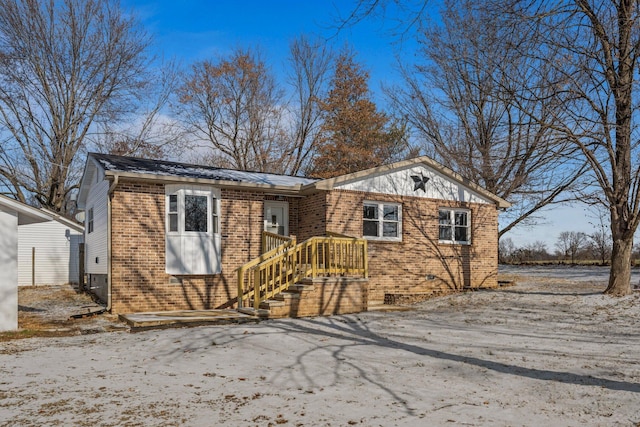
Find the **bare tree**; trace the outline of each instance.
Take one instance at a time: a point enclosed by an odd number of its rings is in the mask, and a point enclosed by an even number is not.
[[[352,8],[346,13],[338,13],[335,18],[337,31],[340,31],[346,28],[357,24],[369,18],[375,19],[386,24],[386,29],[389,34],[402,40],[409,35],[411,31],[419,27],[427,11],[427,7],[432,3],[427,0],[358,0]]]
[[[536,261],[541,261],[549,259],[549,254],[545,243],[539,240],[534,242],[529,243],[520,248],[515,250],[514,254],[514,258],[518,259],[519,262]]]
[[[125,156],[136,156],[154,159],[160,159],[179,156],[188,146],[183,128],[175,119],[165,114],[165,108],[168,104],[171,96],[175,91],[178,83],[178,75],[177,66],[173,61],[157,67],[148,73],[153,79],[154,84],[150,84],[139,92],[140,103],[138,112],[127,123],[107,121],[99,123],[98,130],[90,138],[93,146],[100,152]]]
[[[463,2],[446,1],[442,16],[442,23],[422,30],[420,55],[427,64],[403,69],[406,87],[387,91],[397,108],[405,113],[429,155],[512,203],[512,208],[501,215],[500,237],[521,223],[532,223],[536,213],[548,204],[565,201],[566,190],[572,187],[582,172],[583,162],[576,161],[573,155],[575,148],[547,123],[541,123],[533,114],[540,115],[551,124],[559,122],[563,119],[562,105],[557,98],[552,97],[554,88],[539,83],[529,71],[533,62],[521,53],[522,49],[536,49],[529,42],[526,32],[509,29],[500,17],[483,8],[484,1],[471,0]],[[522,96],[521,85],[525,83],[536,88],[536,97]]]
[[[231,55],[216,62],[206,61],[194,64],[190,72],[186,75],[178,92],[180,105],[178,111],[194,137],[212,149],[208,160],[213,164],[247,170],[282,172],[286,165],[282,153],[286,151],[286,143],[287,139],[282,126],[282,104],[283,94],[266,64],[257,51],[237,49]]]
[[[499,263],[506,263],[512,260],[516,250],[515,245],[510,237],[504,237],[499,240],[498,252],[499,256]]]
[[[71,194],[77,187],[80,170],[76,153],[85,146],[88,135],[95,130],[99,122],[116,121],[138,108],[137,96],[148,84],[146,50],[150,40],[133,16],[123,12],[114,1],[90,0],[39,1],[35,0],[0,0],[0,139],[0,187],[20,201],[30,201],[57,212],[65,211]]]
[[[317,147],[320,139],[321,112],[318,101],[325,98],[333,58],[333,54],[326,44],[318,40],[312,40],[304,35],[291,42],[289,63],[291,68],[290,76],[290,83],[294,91],[293,99],[289,105],[292,121],[288,137],[290,141],[288,150],[285,154],[286,163],[285,170],[294,176],[307,167],[312,154]]]
[[[540,66],[556,71],[556,79],[548,81],[548,86],[557,88],[553,96],[563,96],[564,120],[549,123],[555,130],[564,134],[581,152],[588,162],[596,191],[582,197],[602,204],[610,214],[610,227],[613,240],[609,284],[604,293],[615,295],[625,295],[631,292],[630,281],[633,238],[640,221],[640,155],[636,121],[638,116],[639,96],[637,73],[640,50],[640,7],[638,2],[630,0],[612,1],[569,0],[533,2],[523,1],[504,1],[502,11],[520,22],[525,22],[533,29],[532,36],[539,47]],[[540,122],[549,122],[541,117]]]
[[[557,251],[560,256],[571,258],[571,264],[575,263],[576,256],[581,250],[585,249],[588,242],[588,237],[584,232],[568,231],[564,231],[559,234],[556,244]]]
[[[608,213],[600,208],[596,208],[592,215],[592,221],[588,221],[594,227],[594,231],[589,235],[591,251],[596,258],[600,260],[603,265],[606,264],[607,260],[610,260],[611,254],[612,243],[610,230],[608,226]]]

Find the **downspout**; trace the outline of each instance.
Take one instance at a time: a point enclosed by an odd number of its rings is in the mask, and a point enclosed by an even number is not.
[[[107,304],[106,311],[110,312],[112,307],[112,206],[111,201],[113,193],[119,181],[119,175],[115,174],[113,183],[109,187],[107,195],[107,204],[108,202],[107,211]]]

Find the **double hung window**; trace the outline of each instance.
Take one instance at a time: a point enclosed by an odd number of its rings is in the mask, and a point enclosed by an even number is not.
[[[439,242],[444,243],[470,244],[470,213],[468,210],[448,209],[443,208],[439,210]]]
[[[401,205],[393,203],[373,202],[365,202],[363,208],[363,236],[368,239],[377,240],[400,241],[402,236],[401,217]]]

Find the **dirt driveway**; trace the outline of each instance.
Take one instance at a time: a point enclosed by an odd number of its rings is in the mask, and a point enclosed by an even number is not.
[[[640,425],[640,293],[615,300],[600,294],[605,285],[600,278],[567,279],[520,275],[516,286],[499,290],[458,294],[427,301],[406,312],[375,312],[323,318],[268,321],[253,325],[217,326],[142,332],[137,334],[115,332],[52,338],[33,338],[0,342],[0,425],[77,425],[81,426],[150,425],[252,425],[327,426],[346,425],[413,426],[420,425],[529,426]]]
[[[78,291],[70,285],[60,285],[58,286],[22,286],[18,288],[18,325],[20,330],[16,332],[0,332],[0,342],[9,340],[34,337],[49,337],[79,335],[126,329],[124,325],[117,321],[117,316],[106,314],[97,316],[88,314],[97,311],[103,307],[94,302],[88,294]],[[79,318],[71,318],[75,315]]]

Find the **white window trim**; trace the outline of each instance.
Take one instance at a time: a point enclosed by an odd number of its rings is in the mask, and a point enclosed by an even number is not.
[[[472,226],[471,210],[466,209],[443,207],[438,208],[438,238],[440,235],[440,229],[441,225],[439,222],[439,218],[440,212],[444,211],[448,211],[449,213],[451,223],[450,225],[452,233],[453,240],[443,240],[439,238],[438,242],[444,244],[471,245],[471,224]],[[455,213],[465,213],[467,217],[467,241],[459,241],[455,240]]]
[[[379,236],[364,236],[364,228],[362,233],[364,239],[375,241],[402,242],[402,204],[398,203],[369,200],[365,200],[362,205],[377,205],[378,213],[378,232]],[[387,237],[383,236],[384,210],[384,205],[389,206],[394,206],[398,208],[398,218],[397,222],[398,226],[398,237]],[[364,216],[363,218],[363,229],[364,227]]]
[[[191,186],[173,185],[167,185],[165,193],[165,229],[167,234],[172,235],[207,235],[220,234],[220,190],[213,188],[200,188]],[[203,196],[207,197],[207,215],[208,219],[206,232],[194,231],[184,231],[185,221],[185,195]],[[169,208],[171,195],[177,195],[177,207],[178,227],[178,231],[170,231]],[[215,210],[216,214],[214,216],[213,204],[215,203]],[[214,227],[214,221],[217,222]]]

